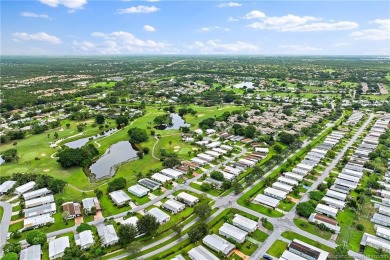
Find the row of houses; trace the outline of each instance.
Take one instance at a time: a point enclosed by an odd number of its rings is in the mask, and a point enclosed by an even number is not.
[[[287,248],[283,253],[279,259],[282,260],[326,260],[328,257],[329,253],[325,251],[304,242],[297,239],[295,239],[289,243]]]
[[[287,198],[288,193],[292,192],[294,188],[299,184],[299,182],[303,181],[304,177],[318,165],[322,158],[324,158],[329,150],[335,145],[344,137],[344,133],[339,131],[333,131],[324,141],[323,143],[319,145],[314,148],[306,155],[304,159],[293,168],[291,172],[287,172],[278,177],[277,181],[272,184],[272,187],[268,187],[264,190],[264,194],[259,194],[252,200],[256,203],[262,204],[269,207],[275,208],[279,205],[280,201]]]
[[[347,125],[349,125],[353,126],[357,124],[363,117],[364,116],[363,112],[356,110],[358,111],[353,111],[352,115],[351,115],[345,123]]]
[[[375,223],[375,236],[364,232],[364,234],[360,243],[360,250],[363,252],[366,246],[370,246],[377,249],[381,249],[386,252],[390,253],[390,186],[387,180],[390,180],[390,172],[386,171],[384,178],[384,181],[380,182],[382,189],[377,193],[381,195],[380,196],[381,202],[375,201],[374,206],[377,210],[371,219],[371,222]],[[371,147],[364,147],[367,149],[369,148],[374,149],[379,143],[379,136],[385,132],[388,128],[390,120],[390,114],[385,114],[379,118],[371,129],[369,133],[363,141],[364,144],[369,144]],[[366,158],[363,156],[364,160]]]
[[[15,188],[14,193],[15,194],[20,196],[29,191],[33,190],[36,184],[34,181],[29,181],[31,182],[26,183]],[[16,182],[16,181],[9,180],[7,181],[6,181],[0,185],[0,194],[5,194],[9,191],[15,186]]]

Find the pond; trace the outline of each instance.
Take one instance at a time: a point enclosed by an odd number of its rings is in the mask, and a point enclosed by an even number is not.
[[[0,154],[0,165],[2,165],[5,161]]]
[[[106,151],[102,157],[101,157],[94,163],[88,169],[94,174],[96,179],[100,179],[106,177],[113,176],[115,173],[115,169],[117,165],[131,160],[137,158],[137,152],[132,146],[129,141],[121,141],[114,144],[109,147]]]
[[[190,125],[185,122],[183,118],[176,113],[171,113],[170,115],[172,119],[172,125],[161,125],[155,126],[156,129],[163,130],[170,130],[174,129],[176,130],[181,128],[179,127],[189,127]]]
[[[118,129],[114,128],[110,130],[109,130],[103,134],[101,134],[101,133],[94,136],[87,137],[83,138],[73,141],[64,144],[64,145],[70,148],[76,149],[74,148],[80,148],[86,144],[90,139],[90,138],[95,139],[103,137],[108,136],[116,132],[117,130]]]
[[[250,82],[241,82],[243,83],[236,84],[232,87],[237,88],[241,88],[246,87],[248,89],[255,88],[254,83]]]

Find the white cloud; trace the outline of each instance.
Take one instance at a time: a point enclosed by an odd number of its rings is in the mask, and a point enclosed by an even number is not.
[[[305,52],[310,52],[323,51],[321,50],[323,49],[310,46],[298,45],[288,44],[290,45],[279,45],[278,47],[282,49],[286,49],[291,51],[300,53]]]
[[[243,18],[246,19],[253,19],[264,18],[266,17],[265,13],[262,12],[257,10],[254,10],[246,14]]]
[[[47,42],[47,43],[56,44],[60,44],[61,42],[62,41],[58,38],[54,36],[48,34],[44,32],[34,33],[36,34],[30,34],[23,32],[17,32],[13,34],[15,42],[16,41],[30,41],[28,40]]]
[[[259,46],[254,45],[252,44],[239,41],[232,43],[222,43],[221,41],[217,40],[210,40],[205,42],[197,41],[187,47],[189,50],[194,51],[198,51],[202,53],[208,54],[213,53],[211,54],[222,53],[251,53],[256,52],[260,50]]]
[[[153,32],[157,30],[153,27],[154,26],[149,25],[145,25],[144,24],[143,29],[148,32]]]
[[[161,0],[145,0],[148,2],[159,2]]]
[[[48,5],[52,7],[57,7],[61,5],[62,5],[70,9],[83,9],[84,5],[87,4],[87,0],[38,0],[42,3]]]
[[[346,21],[341,21],[337,22],[330,22],[332,23],[324,22],[320,22],[308,24],[306,24],[299,26],[283,29],[280,31],[297,31],[301,32],[308,31],[327,31],[344,30],[348,30],[357,28],[359,26],[356,22]]]
[[[338,47],[343,47],[348,46],[351,44],[344,42],[340,42],[333,44],[333,46]]]
[[[242,6],[242,4],[234,2],[229,2],[225,3],[222,3],[218,5],[217,6],[221,8],[230,7],[238,7]]]
[[[50,18],[48,15],[44,14],[38,14],[31,12],[23,12],[22,11],[21,16],[26,17],[37,18],[41,18],[48,19]]]
[[[240,20],[232,17],[229,17],[227,21],[230,22],[236,22]]]
[[[261,22],[255,22],[251,24],[247,25],[250,27],[256,29],[278,30],[282,31],[286,31],[290,30],[295,27],[302,25],[310,21],[314,21],[319,19],[314,17],[308,16],[298,16],[290,14],[287,15],[278,17],[264,17]]]
[[[357,31],[352,32],[351,35],[354,39],[359,40],[372,40],[376,41],[381,40],[386,40],[390,39],[390,19],[377,19],[372,21],[369,23],[377,25],[377,28],[368,29]]]
[[[203,27],[197,31],[204,32],[214,31],[217,30],[230,31],[230,29],[229,28],[225,28],[218,26],[212,26],[208,27]]]
[[[149,13],[156,12],[160,9],[154,6],[148,6],[138,5],[140,6],[129,7],[131,8],[119,9],[118,12],[120,14],[137,13]]]
[[[134,35],[128,32],[118,31],[110,33],[95,32],[91,34],[94,37],[96,37],[97,41],[73,41],[73,48],[78,51],[85,52],[104,54],[120,54],[143,53],[160,53],[169,50],[170,45],[164,42],[159,42],[152,40],[143,40],[138,38]]]

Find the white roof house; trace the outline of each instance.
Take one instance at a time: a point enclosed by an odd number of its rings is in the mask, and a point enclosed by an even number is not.
[[[380,225],[390,227],[390,217],[388,216],[377,213],[374,213],[373,217],[371,218],[371,222],[373,222]]]
[[[334,219],[337,215],[338,211],[338,209],[322,204],[318,204],[315,210],[316,212],[325,214],[325,215],[334,217]]]
[[[304,177],[302,175],[290,172],[285,172],[284,175],[285,177],[299,181],[302,181]]]
[[[173,179],[175,179],[180,178],[183,174],[183,173],[170,168],[166,169],[161,170],[161,173]]]
[[[384,239],[390,240],[390,228],[387,228],[379,225],[375,225],[376,235],[379,237],[386,238]]]
[[[281,200],[285,199],[287,196],[287,192],[286,192],[279,190],[278,190],[274,188],[268,187],[264,190],[264,194],[271,197]]]
[[[346,194],[339,192],[329,189],[326,194],[326,196],[331,197],[337,199],[341,201],[345,201],[347,197],[347,194]]]
[[[239,168],[235,168],[230,166],[226,166],[224,169],[224,170],[229,172],[237,176],[243,171],[243,170]]]
[[[359,178],[359,179],[362,178],[363,174],[363,172],[353,170],[344,168],[342,171],[342,173],[346,174],[347,175],[353,176]]]
[[[228,223],[224,223],[219,229],[219,234],[225,237],[230,238],[239,243],[243,243],[245,241],[246,237],[248,234],[249,233],[245,231]]]
[[[189,257],[193,260],[219,260],[219,258],[217,257],[204,247],[201,245],[194,248],[193,248],[189,251],[188,252]]]
[[[255,151],[261,153],[267,153],[265,154],[269,153],[269,148],[257,147],[255,147]]]
[[[222,149],[229,151],[233,150],[233,147],[231,146],[222,144],[220,147]]]
[[[93,235],[91,230],[85,230],[80,233],[75,235],[75,241],[76,245],[82,246],[81,247],[81,249],[85,249],[88,248],[94,244],[94,240]]]
[[[220,237],[214,234],[210,235],[208,235],[203,238],[203,243],[209,247],[217,252],[220,252],[226,256],[227,255],[235,249],[235,245]]]
[[[335,184],[336,184],[347,187],[347,188],[352,189],[356,189],[356,188],[358,185],[358,183],[349,181],[343,179],[337,178],[335,182]]]
[[[109,195],[113,201],[115,205],[119,205],[117,206],[123,205],[132,199],[122,190],[118,190],[116,191],[110,192]]]
[[[244,159],[239,159],[238,162],[249,166],[252,167],[256,165],[256,162],[250,160]]]
[[[309,222],[313,222],[319,224],[323,224],[330,229],[335,231],[335,233],[339,233],[340,232],[340,228],[338,225],[338,224],[337,220],[333,219],[321,214],[316,213],[312,213],[309,218]]]
[[[360,178],[345,174],[340,173],[338,176],[338,178],[353,182],[358,183],[360,180]]]
[[[302,257],[287,250],[285,250],[279,259],[280,260],[306,260],[306,258]]]
[[[288,247],[290,252],[294,253],[307,259],[311,259],[311,254],[307,255],[308,251],[315,252],[316,256],[315,258],[318,260],[326,260],[328,257],[329,253],[325,251],[306,243],[297,239],[294,239],[289,245]],[[295,246],[292,245],[294,244]]]
[[[197,157],[195,157],[189,160],[191,161],[198,164],[202,166],[208,163],[208,162]]]
[[[300,163],[296,165],[297,168],[302,169],[308,171],[310,171],[315,167],[305,164]]]
[[[195,133],[199,135],[203,134],[203,130],[201,129],[197,129],[193,131],[195,132]]]
[[[265,205],[273,208],[277,207],[280,202],[280,200],[267,196],[263,194],[259,194],[252,200],[256,203],[264,204]]]
[[[86,198],[82,200],[82,202],[84,210],[89,211],[87,212],[91,211],[92,207],[94,207],[98,208],[98,205],[100,209],[100,205],[98,199],[96,197],[92,197],[90,198]]]
[[[214,157],[204,153],[201,153],[196,156],[200,158],[205,161],[210,162],[212,161],[216,158]]]
[[[153,216],[154,216],[160,224],[163,224],[169,221],[170,220],[170,216],[161,210],[157,208],[152,208],[146,213]]]
[[[148,189],[155,190],[161,186],[161,184],[160,183],[150,179],[146,178],[139,180],[138,183],[148,188]]]
[[[378,212],[381,214],[385,215],[390,216],[390,207],[381,205],[379,205]]]
[[[293,186],[291,186],[281,182],[275,182],[272,184],[272,188],[274,188],[282,191],[285,192],[289,193],[290,192],[293,190]]]
[[[149,189],[138,184],[131,186],[128,188],[128,192],[138,197],[142,197],[147,195],[148,194],[150,190]]]
[[[171,199],[170,199],[163,203],[162,207],[168,210],[174,214],[176,214],[180,212],[185,209],[185,204],[182,203],[178,201]]]
[[[220,154],[225,154],[229,151],[224,150],[220,148],[213,148],[212,151],[214,151]]]
[[[181,201],[186,204],[190,206],[192,206],[196,204],[199,200],[198,198],[192,195],[185,192],[180,192],[176,197],[177,200]]]
[[[322,202],[323,201],[328,205],[334,207],[338,209],[344,209],[346,203],[343,201],[333,198],[325,196],[325,197],[322,198]]]
[[[221,154],[215,151],[205,151],[204,153],[214,157],[219,157]]]
[[[36,245],[33,245],[22,250],[21,251],[19,255],[19,260],[41,260],[41,255],[42,253],[40,244]]]
[[[215,141],[216,142],[212,142],[210,143],[205,145],[207,149],[208,147],[209,149],[219,147],[221,144],[221,142]]]
[[[390,191],[385,190],[381,190],[380,192],[382,197],[386,198],[390,198]]]
[[[42,215],[38,215],[34,217],[26,218],[24,220],[24,229],[29,228],[31,228],[44,225],[51,223],[54,223],[54,218],[51,217],[51,214],[46,214]]]
[[[40,189],[24,193],[22,196],[23,196],[24,200],[28,200],[38,197],[40,197],[47,194],[51,193],[51,191],[46,188],[42,188]]]
[[[309,171],[308,170],[304,170],[300,168],[293,168],[292,171],[294,173],[299,174],[303,176],[306,176]]]
[[[136,227],[137,221],[138,221],[138,217],[134,216],[133,216],[131,217],[130,217],[122,221],[121,222],[122,225],[130,224]]]
[[[6,181],[0,185],[0,194],[7,193],[16,183],[16,181]]]
[[[223,175],[224,179],[230,181],[234,180],[234,179],[236,176],[230,173],[224,172],[226,171],[221,171],[221,172]]]
[[[292,186],[296,186],[298,185],[298,181],[297,181],[293,179],[281,176],[277,179],[277,180],[282,183]]]
[[[25,201],[25,208],[30,208],[35,207],[41,205],[47,204],[53,202],[54,202],[54,196],[52,195],[47,195],[49,196],[41,197]]]
[[[60,258],[63,256],[64,252],[67,247],[70,247],[69,238],[68,236],[64,236],[66,237],[61,237],[49,242],[49,258],[51,259],[55,259]]]
[[[377,237],[367,233],[364,233],[360,244],[364,246],[370,246],[377,249],[381,248],[385,252],[390,252],[390,241],[382,238],[381,237]]]
[[[15,191],[16,194],[21,195],[33,189],[36,183],[34,181],[30,181],[30,182],[24,184],[16,188]]]
[[[169,177],[160,173],[156,173],[152,175],[151,178],[152,179],[161,183],[166,183],[164,182],[170,181],[173,179]]]
[[[216,130],[214,129],[206,129],[206,132],[208,135],[216,133]]]
[[[51,213],[55,213],[56,211],[56,205],[53,201],[53,203],[41,205],[36,207],[30,208],[24,210],[25,216],[25,218],[29,218],[34,217],[40,215]]]
[[[119,241],[119,239],[117,235],[113,225],[99,225],[98,227],[97,225],[97,230],[98,234],[101,239],[102,243],[103,246],[107,246],[115,244]]]
[[[250,233],[255,231],[257,228],[257,222],[250,219],[241,215],[237,214],[235,214],[233,219],[232,221],[233,225],[240,228],[241,229]]]

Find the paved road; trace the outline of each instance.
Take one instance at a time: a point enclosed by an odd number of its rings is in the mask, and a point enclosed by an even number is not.
[[[6,202],[0,201],[0,207],[2,207],[4,209],[2,219],[0,225],[0,255],[2,255],[2,250],[7,240],[8,229],[9,229],[11,218],[12,210],[12,206],[10,203]]]

